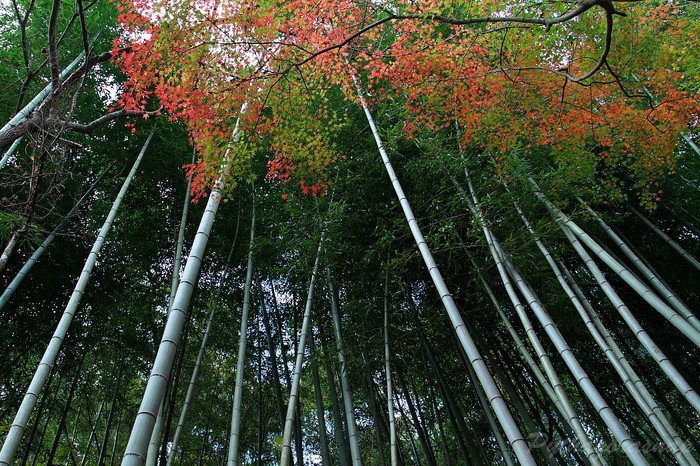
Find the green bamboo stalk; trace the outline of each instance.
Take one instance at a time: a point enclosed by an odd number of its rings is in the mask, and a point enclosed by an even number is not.
[[[480,353],[468,331],[419,227],[411,208],[386,152],[361,88],[353,74],[358,95],[374,137],[381,157],[403,210],[413,236],[440,296],[447,313],[460,342],[474,367],[477,374],[477,380],[481,383],[517,457],[523,465],[535,465],[536,463],[528,444],[514,420]]]
[[[252,216],[250,238],[248,253],[247,268],[239,336],[238,356],[236,370],[236,374],[232,413],[231,418],[231,429],[227,463],[230,466],[234,466],[239,463],[238,456],[239,443],[240,439],[241,407],[243,388],[245,361],[247,341],[247,334],[248,320],[251,298],[251,292],[254,258],[255,232],[256,213],[255,212],[255,196],[253,190]]]
[[[301,332],[298,343],[296,359],[286,416],[281,449],[281,453],[280,466],[289,466],[291,463],[291,444],[295,413],[298,401],[303,362],[306,343],[309,334],[310,320],[315,282],[317,277],[320,260],[322,253],[325,234],[323,231],[319,244],[309,284],[304,315],[303,316]],[[301,442],[300,438],[296,441]]]
[[[135,175],[139,165],[154,134],[153,130],[146,140],[143,147],[123,184],[97,237],[89,254],[74,290],[36,371],[0,451],[0,465],[11,465],[30,417],[43,388],[49,373],[57,357],[87,285],[98,255],[104,243],[108,232],[117,214],[120,205]]]
[[[114,163],[114,162],[106,169],[105,169],[85,192],[79,200],[46,238],[43,242],[35,251],[16,275],[0,296],[0,310],[5,306],[13,294],[22,282],[31,269],[62,230],[68,222],[76,213],[84,202]]]
[[[386,385],[387,403],[389,423],[390,442],[391,462],[391,466],[399,466],[399,460],[398,439],[396,429],[396,422],[394,412],[394,399],[392,378],[391,371],[390,345],[389,334],[389,270],[387,265],[387,270],[385,275],[384,292],[384,329],[385,369]]]
[[[344,404],[352,462],[353,466],[362,466],[357,430],[357,425],[355,417],[351,391],[347,371],[347,363],[344,351],[340,325],[339,308],[334,287],[329,267],[326,268],[330,295],[331,305],[331,314],[335,337],[339,363],[340,365],[340,376],[343,402]]]

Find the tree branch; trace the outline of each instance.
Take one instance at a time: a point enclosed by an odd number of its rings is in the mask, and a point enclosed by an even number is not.
[[[600,6],[607,9],[605,4],[610,4],[610,0],[583,0],[577,3],[577,7],[567,13],[554,18],[541,18],[510,16],[491,16],[475,18],[460,19],[450,18],[442,15],[434,14],[390,14],[394,19],[403,20],[430,20],[453,25],[467,25],[509,22],[527,24],[533,24],[545,26],[547,31],[554,25],[568,21],[582,14],[594,6]]]
[[[79,14],[81,29],[81,37],[86,58],[90,58],[90,47],[89,43],[87,27],[85,17],[85,9],[83,4],[83,0],[77,0],[78,16]]]
[[[84,134],[89,134],[99,127],[109,122],[119,118],[133,116],[144,116],[153,117],[162,114],[162,108],[152,111],[142,111],[120,110],[108,113],[88,123],[69,122],[58,119],[47,119],[40,123],[42,131],[51,128],[63,129]]]
[[[58,23],[58,18],[61,4],[61,0],[54,0],[50,18],[48,33],[48,51],[51,73],[51,78],[54,90],[58,89],[59,81],[59,70],[57,52],[57,41],[56,39]]]

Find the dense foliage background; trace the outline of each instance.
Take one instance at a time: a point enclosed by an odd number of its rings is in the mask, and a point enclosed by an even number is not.
[[[183,3],[16,0],[1,7],[0,121],[8,121],[55,77],[52,60],[61,69],[86,49],[89,59],[25,119],[20,145],[0,170],[0,239],[4,246],[3,290],[47,236],[75,205],[79,207],[0,312],[0,440],[6,435],[115,196],[149,133],[154,135],[107,238],[69,332],[32,415],[16,455],[17,464],[112,464],[121,460],[165,326],[188,172],[194,177],[184,234],[184,263],[217,175],[228,178],[185,323],[163,407],[159,462],[165,465],[211,310],[216,311],[174,462],[181,464],[226,463],[248,254],[254,257],[243,388],[239,456],[243,464],[279,463],[283,427],[312,268],[322,236],[323,248],[311,313],[312,344],[307,345],[294,433],[296,464],[352,464],[342,377],[346,373],[363,463],[391,464],[385,362],[385,305],[387,310],[399,459],[404,464],[499,464],[515,456],[497,440],[502,435],[417,248],[387,176],[351,76],[357,75],[403,189],[465,324],[537,461],[552,464],[589,463],[567,419],[522,355],[514,332],[542,365],[529,342],[537,334],[591,443],[610,465],[628,461],[565,364],[526,298],[521,312],[535,323],[530,333],[520,323],[468,195],[470,182],[484,223],[503,246],[504,255],[530,284],[592,382],[653,465],[698,461],[699,415],[636,338],[536,193],[530,181],[629,270],[653,287],[595,219],[599,214],[675,294],[675,298],[696,312],[700,304],[698,101],[699,6],[693,2],[593,2],[591,11],[550,29],[459,23],[458,19],[502,15],[554,18],[575,7],[565,1],[525,6],[522,2],[320,2],[312,7],[296,2]],[[591,336],[523,222],[518,207],[582,292],[690,454],[674,456]],[[693,390],[698,391],[699,348],[598,258],[606,280]],[[339,363],[330,295],[337,298],[345,364]],[[615,15],[615,34],[606,60],[606,22]],[[17,139],[6,127],[0,133],[3,152]],[[241,139],[232,144],[231,134],[240,115]],[[226,176],[220,168],[227,149],[231,159]],[[79,125],[111,114],[92,129]],[[255,241],[248,245],[255,205]],[[593,77],[576,80],[601,63]]]

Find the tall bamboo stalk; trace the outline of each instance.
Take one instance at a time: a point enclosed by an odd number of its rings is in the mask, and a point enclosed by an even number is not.
[[[361,466],[362,462],[360,452],[354,408],[347,370],[347,363],[344,351],[340,325],[339,310],[336,293],[329,268],[326,268],[330,295],[331,305],[331,314],[335,337],[338,360],[340,364],[340,375],[342,395],[346,416],[349,441],[353,466]]]
[[[393,388],[391,370],[390,344],[389,333],[389,270],[387,266],[384,287],[384,330],[385,368],[388,417],[389,419],[391,466],[398,466],[399,462],[399,458],[398,441],[396,429],[396,422],[394,413]]]
[[[248,254],[246,278],[244,290],[244,296],[239,335],[238,357],[237,361],[235,385],[231,420],[230,439],[227,462],[229,466],[234,466],[238,464],[238,452],[240,437],[241,411],[241,407],[243,388],[245,360],[247,340],[247,334],[248,318],[250,306],[254,256],[255,234],[255,223],[256,219],[254,191],[253,193],[252,214],[250,238]]]
[[[107,235],[125,195],[135,175],[139,165],[153,136],[153,130],[149,135],[124,182],[93,245],[68,303],[41,360],[4,442],[0,455],[0,465],[11,465],[30,417],[61,347],[88,283],[91,274]]]
[[[427,244],[386,152],[372,116],[361,89],[356,79],[353,75],[358,95],[374,137],[381,157],[406,218],[413,236],[440,296],[447,313],[460,342],[474,367],[479,383],[481,383],[518,459],[524,465],[532,465],[536,463],[528,444],[514,420],[480,353],[468,331]]]
[[[224,155],[224,164],[220,171],[221,175],[210,194],[199,224],[186,265],[175,296],[172,309],[167,319],[160,344],[138,413],[133,425],[122,463],[123,466],[140,465],[145,463],[149,441],[155,424],[156,417],[166,390],[185,319],[203,259],[204,253],[219,205],[224,184],[231,147],[229,147]],[[233,132],[233,143],[238,142],[238,132],[239,118]],[[246,111],[244,105],[240,112]]]
[[[175,357],[186,315],[202,261],[206,245],[219,204],[221,182],[218,187],[211,193],[191,249],[172,309],[166,323],[163,335],[135,422],[133,426],[122,463],[124,465],[140,465],[145,462],[149,440],[152,434],[156,418],[166,390]]]
[[[232,256],[237,236],[237,229],[224,268],[219,277],[216,294],[212,302],[205,329],[188,386],[178,422],[168,456],[167,464],[170,465],[174,463],[177,451],[189,410],[194,393],[195,386],[199,376],[201,364],[211,331],[215,314],[223,284],[228,274],[230,260]]]
[[[176,241],[176,246],[171,277],[171,289],[168,301],[167,315],[170,314],[180,277],[182,252],[183,248],[188,212],[190,201],[190,191],[192,179],[191,173],[187,179],[184,198]],[[163,413],[167,395],[159,408],[155,425],[149,443],[146,460],[146,466],[155,466],[157,461],[161,444],[161,439],[163,435],[164,421]],[[192,163],[194,163],[196,155],[196,148],[193,148]]]
[[[321,353],[317,349],[315,344],[313,331],[309,333],[310,349],[313,355],[312,372],[312,379],[314,387],[314,391],[316,406],[316,411],[319,433],[319,441],[321,453],[321,466],[328,466],[332,463],[329,451],[327,435],[327,429],[325,419],[325,412],[319,372],[319,361]]]
[[[16,139],[0,160],[0,169],[1,169],[5,166],[7,162],[14,153],[19,145],[20,145],[23,139],[23,136],[20,136],[20,137]]]

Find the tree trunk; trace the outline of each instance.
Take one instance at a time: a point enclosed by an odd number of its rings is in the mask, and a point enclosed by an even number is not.
[[[16,126],[28,117],[40,104],[44,102],[46,98],[50,96],[54,88],[53,83],[50,83],[41,91],[13,117],[0,129],[0,134],[5,132]],[[84,52],[81,52],[61,73],[58,77],[59,80],[63,80],[84,58]]]

